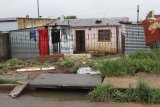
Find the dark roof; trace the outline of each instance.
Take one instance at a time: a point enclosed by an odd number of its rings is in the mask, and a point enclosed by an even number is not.
[[[155,18],[159,18],[160,16],[160,15],[154,15]]]
[[[70,25],[72,27],[83,27],[87,26],[85,27],[90,26],[107,26],[120,25],[120,23],[118,22],[125,21],[129,21],[129,18],[125,17],[120,17],[116,18],[94,18],[80,19],[65,19],[62,21],[58,20],[56,21],[57,25]]]

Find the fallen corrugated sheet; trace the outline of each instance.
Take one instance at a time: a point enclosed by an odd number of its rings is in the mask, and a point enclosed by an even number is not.
[[[67,88],[93,88],[100,84],[101,84],[102,80],[102,77],[99,75],[82,74],[50,74],[46,73],[48,74],[41,74],[36,78],[29,83],[29,86],[32,88],[60,88],[58,87]]]

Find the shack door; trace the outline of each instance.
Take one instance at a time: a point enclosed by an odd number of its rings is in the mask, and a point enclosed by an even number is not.
[[[76,53],[84,53],[85,51],[85,31],[83,30],[77,30],[76,33]]]

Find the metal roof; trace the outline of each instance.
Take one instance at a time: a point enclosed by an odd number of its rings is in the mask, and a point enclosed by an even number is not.
[[[59,25],[70,25],[72,27],[80,27],[87,26],[85,27],[90,26],[107,26],[120,25],[120,23],[118,22],[123,21],[129,21],[129,18],[125,17],[118,17],[116,18],[93,18],[79,19],[64,19],[63,21],[59,20],[56,21],[56,24]],[[96,23],[96,21],[99,21],[99,23]]]
[[[11,21],[17,21],[17,18],[15,17],[11,18],[0,18],[0,22]]]
[[[0,22],[0,31],[4,31],[17,30],[18,29],[18,25],[17,22],[9,22],[3,23],[5,22]]]

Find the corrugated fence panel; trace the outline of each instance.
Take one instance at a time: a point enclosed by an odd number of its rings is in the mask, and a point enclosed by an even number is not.
[[[144,31],[142,25],[134,25],[126,24],[125,27],[125,53],[134,52],[140,50],[147,50],[151,49],[147,46],[146,46],[145,42],[145,38]]]
[[[14,58],[14,57],[19,58],[34,58],[39,56],[38,41],[38,32],[36,32],[36,40],[35,42],[33,38],[31,39],[30,40],[30,35],[29,30],[20,30],[18,31],[14,31],[10,32],[10,36],[11,50],[11,57]]]
[[[7,33],[0,33],[0,62],[6,59],[10,58],[10,54],[9,41],[9,34]]]

